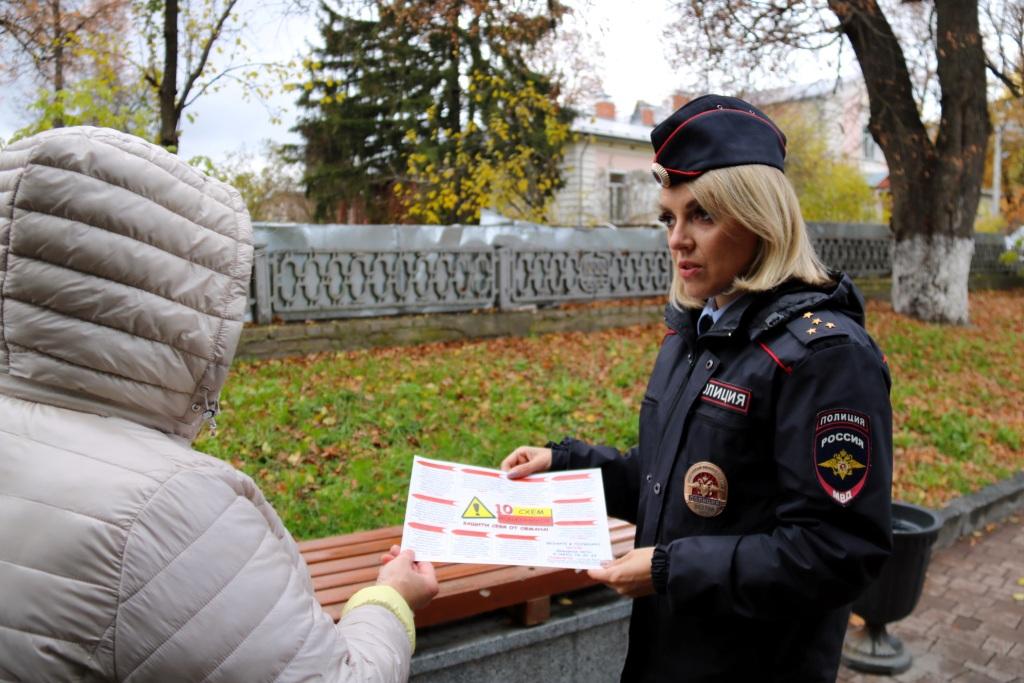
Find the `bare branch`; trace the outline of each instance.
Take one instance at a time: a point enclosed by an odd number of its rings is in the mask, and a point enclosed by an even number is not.
[[[206,66],[211,51],[214,44],[220,36],[224,26],[238,0],[229,0],[225,5],[216,23],[211,29],[207,40],[204,45],[197,63],[189,73],[178,100],[175,104],[175,114],[179,117],[185,106],[190,91]]]
[[[987,70],[1001,82],[1002,82],[1014,97],[1021,97],[1024,93],[1021,88],[1021,86],[1006,74],[996,65],[990,59],[986,57],[985,64]]]
[[[219,81],[222,79],[230,79],[244,86],[249,83],[246,79],[238,78],[234,73],[240,70],[256,67],[276,67],[281,65],[270,62],[254,62],[244,64],[234,65],[223,70],[207,82],[203,83],[196,91],[190,99],[184,103],[183,108],[190,106]]]

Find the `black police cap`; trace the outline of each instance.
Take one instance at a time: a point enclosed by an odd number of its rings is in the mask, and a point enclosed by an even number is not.
[[[664,187],[696,177],[709,170],[726,167],[751,164],[763,164],[783,170],[786,151],[786,138],[769,117],[752,105],[738,98],[715,95],[706,95],[690,101],[656,126],[650,134],[655,153],[652,170],[655,179]]]

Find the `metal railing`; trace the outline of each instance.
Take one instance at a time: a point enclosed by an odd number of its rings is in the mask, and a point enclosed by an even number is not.
[[[256,224],[257,245],[251,290],[252,319],[259,323],[302,320],[462,311],[488,308],[511,309],[533,305],[542,306],[567,302],[665,295],[672,280],[672,265],[663,230],[652,228],[612,228],[578,229],[527,225],[467,226],[332,226]],[[849,273],[853,277],[887,277],[891,269],[891,241],[885,225],[809,224],[808,228],[817,252],[829,267]],[[971,273],[1004,273],[1009,269],[998,261],[1003,248],[1000,236],[977,234]]]

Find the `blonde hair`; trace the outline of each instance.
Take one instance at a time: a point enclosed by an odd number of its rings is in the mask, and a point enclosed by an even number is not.
[[[822,285],[831,281],[825,268],[813,250],[795,192],[785,175],[776,168],[764,165],[743,165],[710,170],[688,183],[687,187],[701,207],[716,220],[746,228],[759,238],[757,253],[747,273],[738,276],[727,292],[760,292],[769,290],[794,277],[810,285]],[[706,303],[686,296],[679,273],[674,267],[671,294],[672,303],[679,308],[701,308]]]

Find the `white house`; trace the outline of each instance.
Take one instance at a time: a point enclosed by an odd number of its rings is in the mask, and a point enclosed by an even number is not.
[[[867,91],[861,79],[827,79],[808,84],[797,85],[754,93],[749,97],[750,101],[771,115],[775,109],[790,108],[815,121],[825,129],[825,137],[834,156],[858,167],[868,184],[875,189],[889,175],[882,151],[874,141],[868,128],[870,113]]]
[[[678,91],[660,106],[639,102],[627,120],[617,118],[614,104],[606,99],[597,103],[592,114],[577,118],[571,126],[577,140],[568,146],[563,162],[565,185],[556,195],[551,210],[551,224],[583,227],[601,225],[651,225],[656,223],[658,186],[650,176],[651,158],[650,131],[657,122],[665,118],[690,98]],[[830,80],[757,93],[748,97],[753,103],[769,111],[774,108],[796,106],[802,115],[813,116],[826,130],[826,138],[834,155],[857,166],[870,186],[877,188],[889,173],[881,152],[868,131],[869,108],[866,90],[860,80],[837,81]]]
[[[593,114],[577,118],[571,125],[577,139],[568,146],[564,159],[565,186],[556,194],[551,211],[551,224],[583,227],[603,225],[654,225],[657,217],[658,185],[653,181],[650,171],[652,155],[650,133],[656,122],[675,109],[667,107],[656,107],[640,102],[628,120],[617,120],[614,103],[605,99],[595,105]],[[675,99],[680,107],[686,100],[680,95]]]

